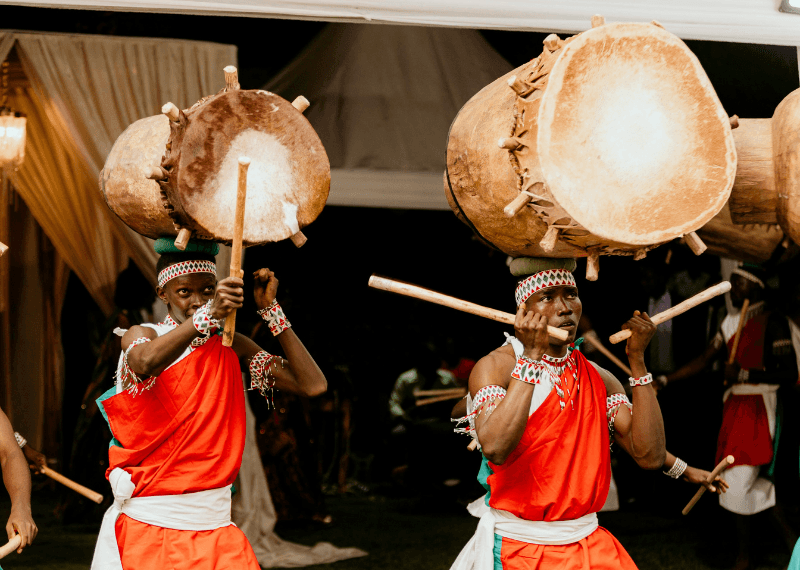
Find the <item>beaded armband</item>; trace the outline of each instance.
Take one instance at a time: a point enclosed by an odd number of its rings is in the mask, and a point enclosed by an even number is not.
[[[269,330],[272,332],[273,336],[276,336],[292,326],[286,317],[281,307],[275,299],[269,306],[256,312],[268,325]]]
[[[507,390],[501,386],[497,385],[489,385],[483,387],[476,392],[474,400],[469,401],[468,413],[466,416],[451,420],[456,423],[455,433],[468,434],[474,437],[475,433],[475,421],[486,403],[490,404],[484,410],[486,414],[490,414],[498,403],[506,396]],[[459,427],[466,423],[466,427]]]
[[[204,336],[209,336],[215,332],[220,328],[220,321],[210,316],[210,305],[211,301],[210,301],[196,310],[192,317],[193,325],[200,334]]]
[[[673,465],[668,471],[664,471],[664,474],[674,479],[680,478],[688,467],[687,463],[676,457],[675,461]]]
[[[15,431],[14,434],[15,439],[19,447],[22,448],[27,444],[27,440],[19,434],[19,433]]]
[[[542,361],[537,361],[525,356],[520,356],[511,374],[511,378],[524,382],[532,384],[540,384],[543,377],[546,371]]]
[[[123,354],[121,369],[118,372],[118,378],[121,382],[122,390],[128,390],[134,396],[142,392],[151,388],[155,382],[156,377],[142,378],[129,367],[128,360],[128,356],[130,351],[137,346],[152,341],[146,337],[141,337],[134,340],[128,347]]]
[[[631,387],[644,386],[653,382],[653,377],[651,373],[647,373],[646,375],[641,377],[637,378],[630,377],[629,380]]]
[[[278,360],[283,367],[285,361],[281,358],[270,354],[262,350],[255,355],[251,360],[249,366],[249,370],[251,378],[251,389],[257,389],[268,401],[274,407],[272,400],[273,389],[275,384],[275,379],[271,373],[270,366],[277,366]],[[269,392],[269,397],[266,393]]]
[[[632,405],[625,394],[621,393],[617,393],[607,396],[607,417],[610,441],[613,445],[613,439],[615,432],[615,420],[618,413],[624,404],[630,411],[632,409]]]

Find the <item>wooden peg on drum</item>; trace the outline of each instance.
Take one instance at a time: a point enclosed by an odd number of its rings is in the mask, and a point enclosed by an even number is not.
[[[149,170],[146,177],[152,180],[162,180],[167,178],[168,174],[165,169],[160,166],[152,166]]]
[[[599,274],[599,251],[595,250],[591,250],[587,258],[586,279],[589,281],[597,281]]]
[[[236,90],[240,89],[240,85],[238,81],[238,71],[235,66],[229,65],[231,66],[226,66],[223,70],[225,75],[226,91]]]
[[[180,117],[180,111],[176,105],[171,102],[169,102],[162,106],[162,114],[166,115],[170,120],[174,122],[178,122]]]
[[[601,26],[605,24],[605,20],[604,16],[597,14],[591,17],[591,24],[592,28],[595,28]]]
[[[699,237],[695,231],[687,233],[684,237],[685,241],[695,255],[701,255],[705,250],[706,252],[707,247],[700,237]]]
[[[555,248],[558,240],[559,234],[559,228],[555,226],[550,226],[542,239],[539,244],[543,251],[547,253],[552,252]]]
[[[292,106],[296,108],[299,112],[303,113],[310,105],[310,103],[303,95],[296,97],[292,103]]]
[[[245,208],[247,189],[247,175],[251,160],[247,157],[242,156],[238,158],[238,179],[236,209],[234,229],[234,239],[232,245],[230,275],[241,278],[243,274],[241,267],[245,213]],[[234,310],[226,318],[223,337],[223,345],[228,347],[232,346],[235,330],[236,311]]]
[[[524,192],[520,192],[518,196],[504,208],[504,212],[506,216],[510,218],[513,217],[520,212],[520,211],[525,205],[529,203],[532,198],[530,195]]]

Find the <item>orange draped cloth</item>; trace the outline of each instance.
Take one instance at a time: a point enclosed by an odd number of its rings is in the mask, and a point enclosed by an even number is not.
[[[529,521],[551,521],[572,520],[600,511],[607,497],[611,477],[608,427],[606,413],[607,392],[603,380],[590,362],[577,350],[572,352],[575,363],[574,369],[568,366],[560,377],[565,405],[562,411],[557,391],[553,389],[539,408],[530,416],[522,439],[503,465],[488,464],[493,473],[486,478],[490,489],[489,505]],[[535,545],[503,537],[500,556],[504,569],[568,570],[573,569],[636,569],[635,564],[619,542],[605,529],[599,527],[592,534],[576,543],[565,545]]]
[[[184,494],[225,487],[233,483],[239,471],[245,440],[245,415],[243,386],[238,358],[232,349],[223,347],[217,335],[160,375],[152,388],[134,397],[124,391],[103,401],[114,438],[122,445],[109,448],[109,474],[115,467],[127,471],[136,487],[132,497]],[[197,570],[260,569],[254,554],[244,534],[234,525],[207,531],[191,531],[167,529],[139,522],[123,514],[116,520],[116,532],[123,568],[127,570]]]

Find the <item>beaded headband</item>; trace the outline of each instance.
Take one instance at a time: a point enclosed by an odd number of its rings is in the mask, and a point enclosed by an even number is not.
[[[546,288],[558,286],[576,286],[576,282],[572,273],[565,269],[550,269],[535,273],[519,283],[515,291],[515,295],[517,306],[527,301],[530,296],[539,291]]]
[[[158,286],[163,288],[165,284],[175,278],[189,274],[200,273],[209,273],[216,276],[216,266],[214,262],[203,260],[191,260],[177,263],[169,266],[161,271],[158,275]]]
[[[758,285],[763,289],[765,288],[765,284],[760,278],[753,274],[739,267],[732,270],[732,274],[735,274],[740,276],[747,280],[752,282]]]

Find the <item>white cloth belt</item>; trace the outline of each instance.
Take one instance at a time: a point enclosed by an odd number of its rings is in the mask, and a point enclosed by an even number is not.
[[[508,512],[491,508],[486,505],[484,496],[469,505],[468,510],[472,515],[480,518],[476,533],[461,552],[452,566],[450,570],[494,570],[494,548],[495,534],[518,541],[541,545],[563,545],[575,543],[591,535],[598,527],[597,513],[591,513],[574,520],[554,521],[529,521],[519,518]]]
[[[193,531],[213,530],[231,525],[231,486],[198,492],[179,495],[150,496],[131,498],[135,487],[131,480],[130,474],[118,467],[111,472],[109,479],[115,499],[104,516],[98,538],[92,563],[91,570],[123,570],[115,530],[115,523],[120,514],[124,514],[142,523],[169,529]]]

